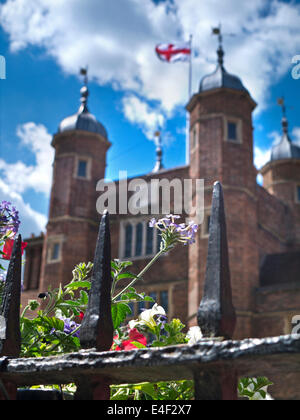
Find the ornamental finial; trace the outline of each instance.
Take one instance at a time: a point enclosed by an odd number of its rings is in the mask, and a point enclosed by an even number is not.
[[[81,104],[82,104],[80,108],[80,112],[88,112],[87,104],[88,100],[89,92],[87,85],[88,85],[88,67],[86,67],[80,69],[80,75],[83,76],[83,84],[84,84],[80,91],[81,95],[81,99],[80,100]]]
[[[163,153],[162,148],[161,134],[160,131],[156,131],[154,135],[155,136],[156,152],[156,163],[154,168],[152,172],[155,173],[156,173],[163,169],[164,167],[162,161],[162,157]]]

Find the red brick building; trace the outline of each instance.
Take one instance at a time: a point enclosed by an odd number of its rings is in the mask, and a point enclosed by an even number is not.
[[[272,336],[291,333],[293,316],[300,314],[300,149],[290,140],[286,117],[282,119],[283,131],[281,142],[272,148],[271,160],[261,170],[263,186],[257,184],[257,171],[253,163],[253,134],[252,113],[257,105],[238,77],[229,74],[224,67],[222,46],[218,51],[218,64],[214,73],[203,78],[198,93],[194,94],[187,106],[190,117],[190,165],[165,170],[161,163],[161,149],[157,150],[158,160],[155,171],[142,177],[148,183],[153,179],[205,179],[205,217],[195,244],[189,247],[179,246],[152,267],[139,287],[167,308],[170,317],[178,317],[191,326],[196,323],[196,315],[203,288],[206,260],[209,217],[213,184],[218,180],[223,184],[226,211],[233,298],[238,320],[235,334],[235,338]],[[110,145],[106,130],[87,109],[88,90],[85,86],[81,92],[81,107],[76,114],[63,120],[52,142],[55,152],[49,219],[45,236],[29,239],[27,248],[23,300],[35,296],[50,286],[55,287],[70,280],[75,263],[92,261],[100,216],[96,210],[96,201],[100,194],[96,190],[97,182],[105,177],[106,153]],[[138,273],[155,253],[159,245],[159,239],[147,225],[151,215],[117,215],[111,217],[112,251],[113,258],[134,260],[134,271]],[[299,378],[290,378],[291,382],[299,383]]]

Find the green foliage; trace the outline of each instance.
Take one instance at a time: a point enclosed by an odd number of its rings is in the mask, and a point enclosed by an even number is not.
[[[155,383],[150,383],[128,384],[116,386],[111,386],[111,400],[167,400],[171,401],[182,400],[190,400],[194,399],[194,385],[193,381],[187,380],[182,381],[163,382]]]
[[[141,280],[150,267],[158,260],[160,256],[175,247],[179,242],[193,243],[197,225],[184,227],[175,225],[175,216],[168,216],[156,222],[153,218],[152,227],[156,225],[160,232],[161,240],[160,250],[139,274],[135,275],[127,270],[133,262],[116,260],[111,262],[111,270],[112,286],[111,290],[112,306],[112,316],[115,332],[113,348],[126,348],[125,344],[130,348],[142,349],[146,347],[162,347],[188,343],[189,339],[183,331],[185,327],[179,319],[173,319],[168,322],[164,309],[156,304],[141,314],[138,320],[133,320],[127,325],[126,320],[131,314],[130,304],[144,302],[155,302],[152,298],[142,293],[138,293],[133,286],[137,281]],[[71,283],[53,290],[51,288],[40,296],[40,300],[30,300],[22,313],[20,324],[22,342],[21,357],[41,357],[74,352],[80,350],[80,342],[79,338],[80,322],[87,308],[91,286],[92,263],[81,263],[74,268]],[[125,384],[111,387],[111,400],[194,400],[194,382],[188,380],[153,383]],[[238,385],[239,396],[250,400],[265,399],[270,399],[267,393],[267,387],[273,384],[265,378],[243,378]],[[43,389],[57,389],[73,395],[75,391],[75,385],[71,384],[66,386],[54,385]],[[5,234],[0,235],[0,248],[12,233],[7,229]],[[0,306],[5,283],[2,279],[0,283]],[[26,318],[27,311],[35,312],[35,317]],[[124,282],[128,283],[123,288],[119,286]],[[0,264],[0,273],[4,269]],[[4,253],[0,250],[0,258]],[[121,290],[116,293],[116,288]]]
[[[268,398],[271,399],[268,395],[267,390],[269,386],[274,384],[264,377],[259,377],[257,378],[245,378],[241,379],[239,383],[238,388],[239,397],[244,398],[251,400],[264,400]]]
[[[185,325],[181,323],[182,322],[178,319],[174,319],[168,324],[169,323],[164,324],[164,334],[159,333],[159,339],[154,341],[152,344],[153,347],[158,347],[174,345],[179,344],[184,344],[188,342],[186,338],[186,333],[185,335],[182,331],[185,327]]]
[[[80,342],[77,335],[80,326],[76,324],[75,320],[80,314],[85,312],[88,304],[88,292],[90,288],[90,283],[89,279],[93,266],[90,262],[89,264],[81,263],[74,268],[72,281],[64,287],[61,286],[57,289],[52,290],[49,288],[48,292],[44,294],[43,299],[40,303],[37,300],[29,301],[22,314],[20,323],[22,340],[21,357],[39,357],[72,352],[80,350]],[[28,310],[34,311],[43,306],[43,301],[47,302],[45,308],[37,311],[37,315],[33,320],[25,317]],[[66,327],[70,325],[74,326],[74,329]]]

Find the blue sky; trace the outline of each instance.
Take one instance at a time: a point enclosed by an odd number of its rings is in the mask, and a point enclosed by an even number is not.
[[[119,170],[127,170],[130,176],[150,172],[154,165],[155,153],[153,133],[161,123],[164,146],[164,165],[170,167],[185,164],[185,105],[187,101],[188,68],[186,63],[168,64],[159,62],[154,52],[155,45],[160,42],[187,40],[191,32],[194,38],[193,92],[197,91],[201,77],[215,69],[217,41],[211,34],[211,28],[222,22],[224,36],[225,66],[228,71],[239,76],[258,104],[254,117],[254,134],[256,162],[258,166],[266,162],[271,144],[281,133],[281,112],[276,102],[278,97],[285,95],[291,134],[295,141],[300,141],[299,101],[300,93],[300,81],[292,78],[292,57],[300,53],[300,1],[254,0],[240,7],[238,0],[191,0],[179,1],[123,0],[118,6],[99,0],[0,0],[0,55],[5,56],[7,65],[7,80],[0,80],[0,199],[8,198],[19,206],[23,220],[23,234],[28,235],[31,231],[38,233],[43,227],[46,220],[51,180],[51,165],[53,153],[49,145],[61,119],[76,112],[79,105],[79,91],[82,83],[78,74],[81,66],[90,65],[90,88],[89,109],[106,126],[112,146],[107,157],[107,178],[117,179]]]

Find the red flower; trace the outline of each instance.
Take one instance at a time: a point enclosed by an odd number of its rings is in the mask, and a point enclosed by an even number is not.
[[[80,312],[79,317],[82,321],[84,317],[84,313],[82,312]]]
[[[10,260],[11,258],[12,253],[14,244],[14,240],[12,239],[7,239],[4,245],[3,250],[4,255],[1,257],[6,260]],[[21,246],[22,256],[24,252],[24,250],[28,245],[26,242],[22,242]]]
[[[129,338],[128,340],[124,340],[120,345],[115,348],[115,350],[120,351],[137,349],[137,346],[132,343],[137,342],[145,346],[147,345],[147,341],[145,336],[140,333],[139,333],[137,329],[131,329],[129,332]],[[118,340],[118,336],[115,336],[114,339]]]

